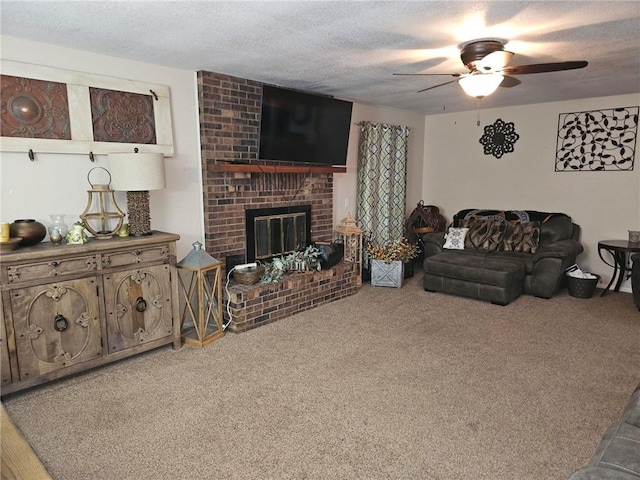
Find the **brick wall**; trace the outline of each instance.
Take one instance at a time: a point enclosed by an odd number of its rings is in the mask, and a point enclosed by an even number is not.
[[[268,208],[312,204],[311,235],[313,241],[331,241],[333,229],[333,174],[261,173],[229,173],[212,171],[212,166],[219,162],[242,161],[257,163],[259,138],[262,85],[258,82],[216,73],[199,71],[197,76],[198,87],[201,146],[202,157],[205,228],[205,250],[223,262],[227,256],[245,254],[245,210],[252,208]]]
[[[245,209],[281,207],[311,204],[311,240],[316,241],[330,241],[333,237],[333,174],[265,173],[232,173],[215,171],[213,166],[221,162],[238,161],[258,163],[258,154],[262,85],[257,82],[216,73],[200,71],[197,76],[198,86],[205,225],[205,250],[224,263],[227,256],[245,254]],[[288,275],[285,280],[273,285],[232,285],[229,291],[233,318],[228,330],[240,333],[330,301],[356,293],[356,271],[352,263],[342,263],[332,269],[320,272]]]

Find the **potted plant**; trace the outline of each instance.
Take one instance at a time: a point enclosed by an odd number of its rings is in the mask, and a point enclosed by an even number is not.
[[[366,250],[371,262],[371,282],[372,286],[389,286],[399,288],[402,286],[402,282],[404,275],[404,264],[418,256],[418,249],[416,245],[410,243],[405,237],[391,242],[381,246],[368,243]]]
[[[291,272],[303,273],[307,271],[321,271],[320,256],[320,251],[315,245],[311,245],[302,251],[297,251],[285,256],[276,257],[266,264],[264,273],[259,283],[270,284],[279,282],[284,275]]]

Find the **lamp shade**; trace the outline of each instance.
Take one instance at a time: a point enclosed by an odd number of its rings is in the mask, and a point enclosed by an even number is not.
[[[112,180],[111,183],[112,190],[125,191],[141,191],[156,190],[165,188],[166,184],[164,157],[162,153],[116,153],[108,155]]]
[[[482,98],[489,95],[495,91],[504,79],[504,75],[489,73],[491,74],[475,74],[462,77],[458,82],[467,95],[478,98]]]

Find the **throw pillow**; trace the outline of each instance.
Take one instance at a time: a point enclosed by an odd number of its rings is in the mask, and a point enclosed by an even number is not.
[[[445,236],[446,240],[442,248],[449,249],[464,249],[465,245],[465,237],[469,229],[467,228],[458,228],[450,227],[447,234]]]
[[[465,248],[473,249],[486,252],[489,252],[501,250],[504,236],[504,223],[500,221],[489,221],[472,219],[463,221],[463,227],[468,227],[469,229],[465,239]]]
[[[540,222],[534,221],[523,223],[507,224],[504,237],[503,246],[505,251],[525,252],[535,254],[538,248],[540,236]]]

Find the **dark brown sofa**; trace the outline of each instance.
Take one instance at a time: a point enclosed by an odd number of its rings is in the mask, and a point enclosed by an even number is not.
[[[449,235],[453,228],[470,228],[462,249],[444,249],[446,233],[426,233],[421,236],[425,257],[423,265],[425,274],[424,290],[435,291],[481,299],[504,305],[523,293],[549,299],[565,285],[565,269],[576,262],[576,257],[584,250],[579,240],[580,228],[567,214],[535,211],[464,209],[455,215],[449,229]]]

